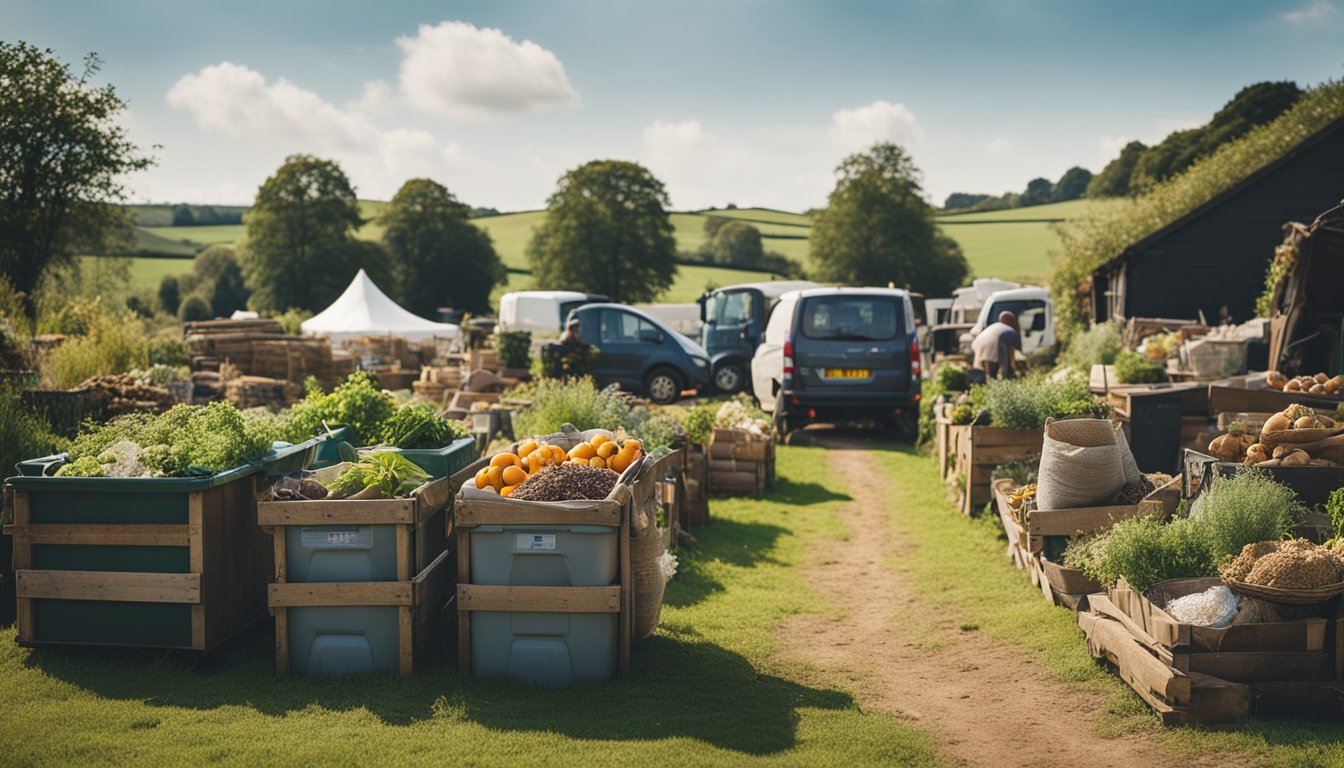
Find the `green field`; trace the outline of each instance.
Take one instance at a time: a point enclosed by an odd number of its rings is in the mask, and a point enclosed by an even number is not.
[[[1050,219],[1057,220],[1075,218],[1099,208],[1106,208],[1130,204],[1126,198],[1108,198],[1097,200],[1080,199],[1064,202],[995,211],[942,215],[937,216],[939,223],[950,224],[979,221],[989,221],[993,222]]]

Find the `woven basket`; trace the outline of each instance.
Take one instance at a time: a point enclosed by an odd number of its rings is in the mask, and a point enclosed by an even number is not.
[[[1263,433],[1260,439],[1262,443],[1269,445],[1280,445],[1310,443],[1326,439],[1344,433],[1344,429],[1337,428],[1310,428],[1279,430]]]
[[[1324,602],[1336,596],[1344,593],[1344,580],[1327,586],[1310,589],[1290,589],[1250,584],[1244,582],[1224,580],[1226,584],[1238,594],[1281,604],[1308,605]]]

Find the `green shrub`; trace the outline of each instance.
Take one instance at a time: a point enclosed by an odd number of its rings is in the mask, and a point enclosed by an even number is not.
[[[514,434],[520,439],[531,436],[554,433],[567,422],[581,431],[594,428],[613,429],[630,426],[634,421],[631,407],[624,397],[610,390],[598,390],[590,377],[564,380],[545,379],[517,392],[531,399],[531,404],[515,413],[513,417]]]
[[[686,412],[682,420],[682,425],[690,442],[702,446],[707,446],[712,435],[718,404],[701,401]]]
[[[307,310],[296,308],[290,308],[284,312],[274,316],[274,319],[280,323],[285,333],[293,335],[302,335],[301,323],[312,317],[313,313]]]
[[[1022,378],[1007,380],[998,379],[973,387],[971,397],[973,410],[989,410],[991,426],[1030,430],[1043,429],[1048,418],[1081,417],[1102,418],[1108,413],[1108,407],[1094,398],[1081,378],[1076,376],[1050,378],[1039,374]]]
[[[214,317],[214,312],[206,298],[198,294],[193,294],[182,301],[178,315],[181,322],[189,322],[209,320]]]
[[[1120,326],[1112,322],[1096,323],[1086,331],[1075,335],[1068,344],[1062,356],[1064,363],[1085,376],[1089,375],[1093,365],[1106,365],[1113,364],[1122,349]]]
[[[4,385],[0,385],[0,470],[8,477],[20,461],[47,456],[60,450],[64,441],[52,433],[49,425],[46,421],[29,410],[22,401],[18,390]],[[13,521],[11,511],[8,507],[8,496],[6,493],[4,507],[0,509],[0,523],[6,524]]]
[[[327,426],[348,425],[354,430],[358,439],[370,445],[376,443],[382,436],[385,422],[396,412],[396,403],[392,396],[381,390],[375,377],[367,371],[355,371],[329,394],[323,392],[314,384],[306,387],[308,394],[285,413],[281,430],[285,440],[298,443],[311,438],[322,432],[324,421]]]
[[[965,366],[959,364],[944,362],[935,367],[930,378],[923,383],[919,411],[918,433],[916,442],[917,446],[927,446],[934,439],[936,422],[933,412],[933,407],[939,395],[964,391],[968,385],[968,372]]]
[[[131,315],[116,317],[99,312],[88,319],[88,335],[70,337],[48,354],[42,364],[44,383],[53,389],[69,389],[94,376],[123,373],[134,369],[147,367],[149,363],[149,346],[142,321]]]
[[[180,339],[174,338],[158,337],[151,340],[148,347],[148,360],[151,365],[163,365],[175,367],[186,366],[190,365],[190,352],[185,343]]]
[[[642,418],[629,430],[632,435],[642,441],[645,451],[650,452],[661,447],[672,447],[686,438],[687,434],[680,421],[672,415],[661,412],[649,412],[645,411]]]
[[[1153,362],[1131,350],[1122,350],[1115,359],[1116,379],[1123,384],[1159,383],[1168,380],[1165,369],[1161,364]]]
[[[505,367],[515,369],[529,369],[531,364],[531,333],[526,331],[514,331],[497,333],[496,348],[501,361]]]

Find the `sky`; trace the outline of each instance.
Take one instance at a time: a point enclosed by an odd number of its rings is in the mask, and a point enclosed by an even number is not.
[[[1057,178],[1072,165],[1098,172],[1132,138],[1152,144],[1171,131],[1204,123],[1243,86],[1266,80],[1292,80],[1305,88],[1344,75],[1344,0],[1195,1],[1005,0],[805,1],[789,0],[458,2],[287,0],[213,2],[5,0],[0,4],[0,39],[45,47],[77,70],[86,53],[96,52],[104,63],[94,82],[111,83],[130,106],[122,119],[133,141],[152,152],[158,164],[125,180],[134,202],[250,204],[258,187],[293,153],[337,160],[363,199],[388,200],[408,178],[432,177],[469,205],[508,211],[542,209],[563,173],[595,159],[641,162],[665,184],[674,210],[759,206],[795,211],[824,206],[841,159],[883,140],[903,145],[922,172],[925,196],[938,205],[952,192],[1019,192],[1032,177]]]

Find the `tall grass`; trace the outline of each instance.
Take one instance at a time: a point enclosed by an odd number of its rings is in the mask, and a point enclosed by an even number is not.
[[[142,321],[130,315],[116,316],[103,312],[97,312],[90,318],[87,335],[68,337],[62,344],[47,355],[42,365],[43,382],[46,386],[56,389],[71,389],[93,376],[123,373],[134,369],[149,367],[149,343]]]
[[[590,377],[566,380],[544,379],[516,393],[530,399],[532,403],[513,415],[514,434],[520,438],[554,433],[567,422],[580,430],[599,428],[611,429],[634,426],[634,419],[631,407],[624,397],[613,392],[598,389]]]

